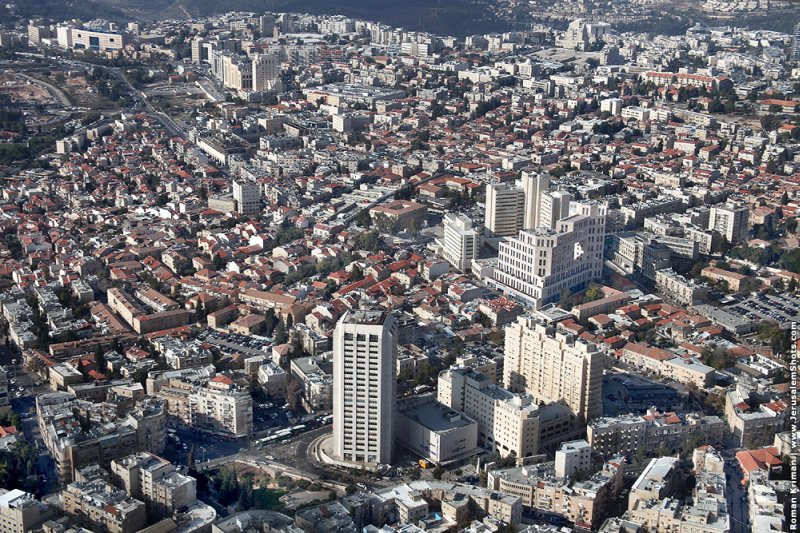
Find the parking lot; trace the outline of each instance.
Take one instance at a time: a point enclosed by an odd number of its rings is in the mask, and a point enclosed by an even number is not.
[[[761,293],[747,297],[724,307],[724,310],[741,318],[753,321],[769,321],[781,324],[788,324],[794,321],[800,320],[800,298],[787,294],[770,295]]]
[[[223,351],[234,351],[244,353],[250,355],[269,355],[272,344],[272,340],[265,337],[220,332],[210,329],[206,329],[198,334],[198,340],[208,342]]]

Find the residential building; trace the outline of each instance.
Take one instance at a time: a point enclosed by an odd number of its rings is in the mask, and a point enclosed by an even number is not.
[[[196,479],[178,472],[176,466],[167,460],[147,452],[142,452],[111,461],[110,471],[129,496],[148,503],[156,514],[167,516],[196,501]]]
[[[391,462],[394,435],[393,428],[395,414],[396,388],[395,368],[396,364],[396,329],[393,316],[385,310],[351,310],[344,314],[338,323],[334,332],[333,351],[333,414],[334,420],[333,451],[334,459],[358,465],[374,466]]]
[[[580,478],[588,474],[592,469],[592,449],[588,442],[584,440],[577,440],[575,441],[563,442],[560,448],[556,451],[554,464],[555,472],[558,477]]]
[[[740,381],[735,388],[726,392],[725,417],[730,431],[741,446],[751,448],[772,443],[775,435],[784,430],[788,414],[788,407],[782,400],[774,400],[768,396],[750,389],[748,383]]]
[[[678,467],[679,459],[675,457],[660,457],[651,460],[631,487],[628,500],[628,510],[635,510],[641,503],[655,500],[659,501],[674,494],[677,490],[681,481],[681,477]]]
[[[604,463],[598,472],[588,472],[584,477],[577,479],[560,472],[557,462],[548,462],[506,469],[490,470],[487,477],[487,486],[502,493],[519,497],[522,501],[523,507],[530,510],[535,518],[561,519],[588,530],[596,528],[608,514],[610,508],[618,498],[623,485],[623,467],[625,462],[623,458],[616,458]],[[591,452],[587,444],[584,448]]]
[[[698,413],[690,413],[678,415],[674,412],[660,412],[654,407],[647,410],[646,415],[627,414],[611,417],[598,418],[590,422],[587,427],[587,439],[593,450],[607,457],[621,454],[631,457],[641,450],[654,450],[663,447],[675,451],[679,450],[685,442],[698,441],[705,444],[714,444],[723,442],[725,433],[725,423],[720,417]]]
[[[292,359],[290,363],[290,370],[291,376],[303,385],[303,407],[309,412],[330,411],[333,407],[333,389],[332,362],[323,356],[315,357],[301,357]]]
[[[528,317],[521,317],[506,329],[504,372],[504,384],[512,392],[527,392],[538,402],[552,402],[563,401],[579,419],[588,420],[602,415],[602,380],[605,355],[594,345]]]
[[[514,455],[520,462],[545,450],[552,449],[565,439],[573,438],[583,432],[583,426],[577,425],[569,408],[559,404],[537,406],[530,395],[513,393],[494,384],[492,378],[471,368],[452,368],[439,373],[437,399],[441,403],[464,414],[478,423],[478,443],[485,449],[498,452],[503,457]]]
[[[172,420],[181,427],[192,428],[210,433],[236,437],[247,437],[253,430],[253,401],[248,389],[235,384],[232,379],[226,376],[216,376],[205,382],[188,382],[178,378],[172,378],[158,388],[155,395],[166,402],[167,411]]]
[[[253,215],[259,212],[261,208],[260,202],[261,200],[261,190],[258,183],[247,181],[239,180],[233,180],[233,197],[236,202],[236,208],[238,213],[246,215]]]
[[[366,511],[374,516],[380,517],[379,521],[385,523],[415,524],[429,519],[431,525],[441,525],[447,528],[455,528],[458,523],[473,512],[482,517],[488,517],[516,527],[521,523],[523,507],[521,498],[490,489],[451,481],[420,480],[394,486],[372,493],[365,503]],[[431,514],[429,502],[441,510]]]
[[[569,216],[570,204],[572,200],[572,195],[564,191],[548,191],[542,194],[539,204],[538,227],[550,229],[555,229],[559,221]]]
[[[720,234],[731,244],[736,244],[747,237],[748,227],[749,211],[747,207],[739,206],[729,204],[721,206],[714,206],[711,208],[708,228],[714,230]]]
[[[0,533],[25,533],[34,530],[53,515],[53,510],[47,505],[39,501],[31,494],[18,489],[8,490],[0,488]]]
[[[685,305],[693,305],[705,299],[709,290],[706,285],[697,283],[678,274],[670,268],[658,270],[655,278],[656,288],[660,294],[673,301]]]
[[[113,460],[138,451],[163,452],[167,434],[167,407],[162,399],[147,397],[127,408],[123,407],[129,400],[119,405],[115,403],[95,403],[77,399],[71,394],[58,392],[37,396],[36,403],[40,431],[45,445],[56,463],[56,470],[60,480],[68,482],[74,479],[74,471],[86,465],[95,463],[105,466]]]
[[[382,216],[387,218],[399,228],[404,229],[410,229],[414,227],[418,229],[423,227],[427,214],[427,206],[412,201],[402,200],[394,200],[371,208],[369,212],[372,218],[376,219]]]
[[[100,479],[91,481],[70,483],[60,494],[64,512],[81,525],[95,531],[111,533],[134,533],[144,528],[147,522],[147,515],[145,503],[130,497],[127,493]]]

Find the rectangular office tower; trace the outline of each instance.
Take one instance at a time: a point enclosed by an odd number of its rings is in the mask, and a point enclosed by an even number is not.
[[[356,467],[367,467],[390,463],[393,445],[393,428],[396,392],[395,366],[396,362],[396,327],[392,315],[384,310],[350,310],[341,318],[334,332],[333,367],[334,390],[333,395],[333,455],[335,460],[351,463]]]

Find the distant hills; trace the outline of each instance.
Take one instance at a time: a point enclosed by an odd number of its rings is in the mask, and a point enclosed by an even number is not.
[[[117,21],[140,20],[144,21],[157,19],[199,17],[232,11],[247,11],[304,12],[316,14],[338,14],[383,22],[395,26],[450,35],[465,35],[510,29],[509,25],[495,18],[492,0],[243,0],[121,0],[11,0],[17,14],[23,19],[40,16],[63,19],[75,17],[83,19],[104,18]]]

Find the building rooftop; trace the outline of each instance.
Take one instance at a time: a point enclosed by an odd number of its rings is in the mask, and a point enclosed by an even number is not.
[[[351,324],[374,325],[380,325],[384,324],[389,314],[386,310],[369,310],[359,309],[349,312],[343,320],[344,323]]]
[[[432,399],[432,401],[420,404],[410,408],[401,413],[414,420],[430,431],[437,432],[444,432],[476,423],[463,414],[448,407]]]

